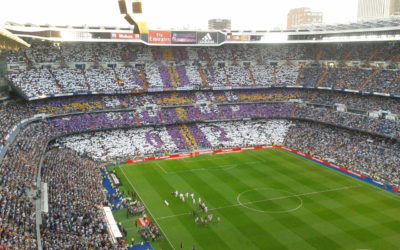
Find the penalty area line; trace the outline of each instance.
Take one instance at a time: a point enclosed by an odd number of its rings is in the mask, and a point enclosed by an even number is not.
[[[166,170],[156,161],[155,160],[155,164],[166,174],[168,174]]]
[[[161,227],[161,225],[157,222],[157,218],[154,216],[153,215],[146,204],[145,204],[144,200],[140,197],[140,195],[137,191],[133,184],[132,184],[130,180],[126,175],[123,168],[121,171],[129,183],[132,188],[133,188],[135,192],[138,196],[141,201],[142,201],[144,205],[147,209],[151,216],[155,221],[162,232],[167,240],[171,247],[175,250],[175,248],[169,239],[167,235]]]

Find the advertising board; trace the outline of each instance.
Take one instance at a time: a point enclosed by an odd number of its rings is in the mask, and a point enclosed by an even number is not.
[[[152,44],[171,44],[171,32],[167,31],[149,31],[148,38],[148,42]]]
[[[119,39],[132,40],[136,40],[140,39],[140,34],[128,33],[112,33],[111,36],[112,39]]]
[[[245,35],[227,35],[226,38],[227,41],[249,41],[249,36]]]
[[[197,32],[197,44],[218,44],[218,33],[216,32]]]
[[[172,34],[172,43],[175,44],[196,44],[197,42],[197,34],[196,32],[180,31],[173,31]]]

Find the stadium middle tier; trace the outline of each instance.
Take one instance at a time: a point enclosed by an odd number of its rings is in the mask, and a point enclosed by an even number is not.
[[[5,55],[9,65],[9,81],[28,99],[34,99],[75,94],[124,93],[153,91],[222,88],[244,88],[309,87],[377,93],[383,95],[400,95],[400,74],[398,67],[400,52],[398,43],[339,44],[327,45],[230,45],[219,47],[151,47],[113,43],[70,43],[56,45],[43,42],[34,42],[31,48],[17,52],[10,52]]]
[[[67,132],[75,132],[80,130],[101,129],[120,127],[165,124],[177,122],[188,122],[208,120],[255,118],[288,117],[310,119],[368,131],[392,137],[399,137],[399,125],[397,121],[400,110],[400,99],[396,98],[336,92],[327,90],[285,89],[255,89],[251,90],[211,91],[190,91],[113,95],[76,96],[46,99],[27,102],[23,101],[3,103],[0,106],[0,147],[5,144],[15,126],[27,120],[42,115],[49,117],[52,124]]]

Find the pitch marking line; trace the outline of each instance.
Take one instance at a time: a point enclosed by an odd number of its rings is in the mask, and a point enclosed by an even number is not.
[[[177,171],[165,171],[165,170],[158,162],[156,163],[165,173],[166,174],[175,174],[189,172],[201,171],[214,170],[228,170],[239,166],[248,164],[250,165],[258,163],[263,163],[260,161],[255,161],[251,162],[248,162],[240,164],[232,164],[224,165],[208,168],[202,168],[192,169]]]
[[[195,158],[199,156],[194,156],[196,157],[191,157],[183,158],[183,161],[186,162],[190,163],[197,162],[209,161],[211,160],[211,157],[210,158],[210,159],[197,159]],[[202,156],[213,156],[212,160],[213,159],[214,159],[215,156],[215,159],[220,160],[218,159],[223,159],[230,158],[225,155],[219,154],[216,154],[212,155],[204,155]]]
[[[165,233],[161,227],[161,225],[157,222],[157,218],[154,216],[153,215],[149,209],[147,209],[151,216],[155,221],[169,243],[171,247],[175,250],[175,248],[171,242],[168,237]],[[133,185],[130,180],[126,175],[123,168],[121,170],[125,177],[128,181],[130,185],[134,190],[137,195],[138,195],[139,199],[143,202],[144,206],[148,208],[148,207],[145,203],[143,199],[141,198],[139,193],[138,193],[136,189]]]
[[[297,195],[285,190],[282,190],[270,188],[254,188],[256,189],[251,189],[243,192],[238,195],[237,197],[237,201],[241,206],[253,211],[265,213],[286,213],[293,212],[299,209],[303,206],[303,200]],[[299,202],[299,204],[295,207],[290,209],[278,211],[271,211],[258,209],[247,206],[247,205],[252,204],[261,203],[259,202],[264,202],[264,200],[262,200],[251,202],[246,202],[242,203],[239,198],[244,194],[253,191],[258,191],[260,190],[270,190],[282,192],[283,192],[290,195],[286,196],[273,198],[271,198],[266,201],[280,200],[295,197]]]
[[[289,198],[295,197],[299,197],[324,193],[332,192],[350,189],[358,187],[360,187],[363,185],[355,185],[351,186],[346,186],[338,188],[332,189],[327,190],[317,191],[306,193],[292,195],[279,197],[261,200],[250,202],[232,204],[232,205],[223,206],[209,209],[209,211],[211,211],[240,206],[246,205],[263,202],[271,201]],[[179,214],[173,215],[160,217],[156,218],[160,220],[164,219],[176,217],[185,215],[189,215],[192,213],[181,213],[183,214]]]
[[[168,174],[166,170],[156,161],[155,160],[155,164],[166,174]]]

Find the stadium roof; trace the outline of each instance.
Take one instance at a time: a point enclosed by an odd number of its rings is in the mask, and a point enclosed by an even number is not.
[[[17,36],[8,31],[1,27],[0,28],[0,49],[7,49],[12,50],[17,49],[23,47],[30,47],[30,44],[29,44]]]
[[[304,29],[306,29],[312,31],[339,31],[348,30],[367,29],[382,28],[399,27],[400,25],[400,16],[393,16],[389,18],[379,19],[370,20],[355,22],[339,24],[327,24],[313,25],[304,27]]]

